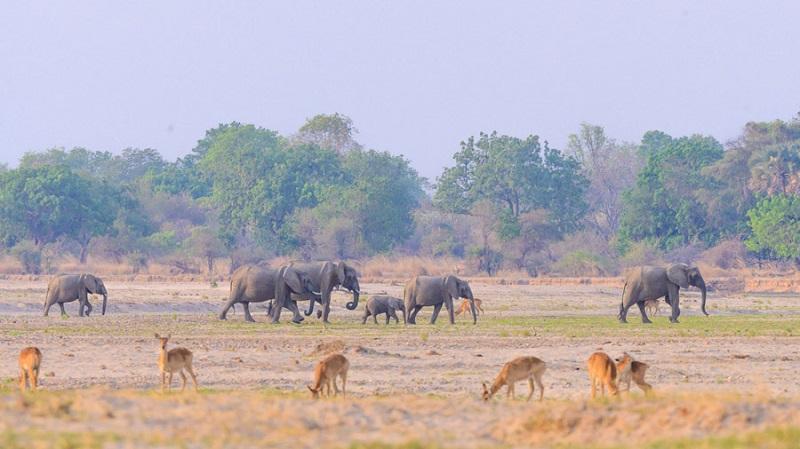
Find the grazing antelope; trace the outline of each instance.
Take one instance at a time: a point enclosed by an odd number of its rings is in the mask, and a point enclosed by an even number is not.
[[[617,359],[616,358],[617,364],[618,379],[620,383],[626,382],[626,392],[630,392],[631,380],[647,395],[651,392],[652,388],[653,387],[644,380],[645,374],[649,366],[648,364],[634,360],[627,353],[623,353],[623,356]]]
[[[605,397],[605,387],[608,387],[610,394],[615,396],[619,393],[616,382],[617,374],[616,366],[610,357],[606,353],[600,352],[594,352],[587,361],[589,375],[591,382],[591,398],[595,399],[597,385],[599,384],[601,390],[601,394]]]
[[[542,401],[544,390],[541,378],[546,369],[546,363],[536,357],[518,357],[506,363],[501,370],[495,379],[490,389],[487,389],[486,383],[482,383],[483,389],[483,397],[484,401],[488,401],[493,395],[505,385],[507,388],[507,397],[514,400],[515,392],[514,385],[518,382],[523,381],[527,379],[530,387],[530,392],[526,400],[529,402],[534,393],[534,380],[540,391],[539,401]]]
[[[30,390],[36,390],[38,386],[38,380],[42,355],[40,350],[35,347],[26,347],[20,352],[19,359],[19,383],[21,392],[26,390],[26,384],[30,386]]]
[[[652,299],[645,301],[644,305],[646,313],[650,316],[653,317],[657,316],[660,308],[660,305],[658,299]]]
[[[161,391],[163,392],[166,383],[170,392],[173,374],[177,372],[181,375],[182,381],[181,393],[185,390],[187,378],[183,371],[188,371],[192,378],[194,386],[194,390],[197,391],[197,382],[195,373],[193,371],[192,365],[193,355],[191,351],[182,347],[173,348],[167,352],[166,347],[167,343],[171,337],[171,334],[166,337],[162,337],[156,333],[154,337],[160,340],[160,349],[158,361],[159,369],[161,373]]]
[[[456,313],[456,315],[460,315],[466,312],[470,312],[470,305],[469,300],[463,300],[460,305],[459,309]],[[484,313],[482,306],[482,300],[474,297],[474,301],[477,313],[480,314]]]
[[[346,398],[346,380],[349,367],[349,362],[346,357],[340,354],[333,354],[320,361],[315,368],[313,385],[306,386],[311,392],[314,399],[319,398],[324,386],[326,395],[330,398],[331,388],[331,382],[333,385],[334,395],[338,395],[339,391],[336,381],[337,376],[341,378],[342,384],[342,394]]]

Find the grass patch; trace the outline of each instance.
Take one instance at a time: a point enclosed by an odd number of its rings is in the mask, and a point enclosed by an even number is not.
[[[417,325],[363,326],[355,315],[345,315],[333,324],[325,325],[312,318],[299,325],[286,322],[276,325],[264,322],[250,323],[234,320],[220,321],[210,316],[172,314],[166,315],[153,314],[144,316],[125,326],[120,326],[112,319],[77,323],[72,320],[65,322],[49,320],[15,323],[0,318],[0,337],[16,338],[34,335],[85,336],[130,336],[151,338],[153,330],[168,328],[173,336],[190,337],[194,335],[255,336],[287,334],[297,336],[381,337],[401,335],[417,337],[424,342],[438,336],[556,337],[638,336],[715,337],[731,336],[754,337],[762,336],[791,337],[800,335],[800,315],[791,314],[684,316],[679,324],[671,324],[666,317],[657,317],[652,324],[642,324],[637,317],[631,316],[628,324],[620,324],[613,316],[535,316],[481,317],[476,325],[466,321],[458,321],[452,326],[443,318],[433,326],[421,320]]]

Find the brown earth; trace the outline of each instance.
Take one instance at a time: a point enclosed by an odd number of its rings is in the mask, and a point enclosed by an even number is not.
[[[444,312],[434,327],[420,314],[418,326],[360,324],[361,313],[343,309],[347,295],[336,293],[331,326],[323,328],[314,317],[302,325],[268,325],[261,305],[252,308],[258,324],[244,323],[241,310],[222,323],[215,318],[227,293],[226,285],[213,288],[204,283],[108,282],[109,308],[106,316],[60,318],[55,308],[49,317],[40,317],[46,281],[5,281],[0,286],[0,381],[0,433],[44,431],[105,432],[132,444],[124,447],[173,447],[183,440],[201,447],[348,447],[351,441],[418,442],[449,447],[546,447],[558,443],[631,443],[678,436],[695,438],[774,426],[800,426],[800,385],[796,381],[800,357],[797,333],[758,329],[754,320],[752,335],[734,330],[717,333],[689,332],[698,320],[698,294],[690,291],[682,296],[684,323],[667,327],[664,306],[654,328],[641,325],[633,312],[628,327],[614,323],[620,293],[618,286],[588,283],[532,285],[472,283],[476,296],[483,299],[486,313],[475,327],[460,316],[456,326],[449,326]],[[651,365],[647,379],[656,389],[656,398],[645,400],[638,390],[621,402],[587,402],[588,381],[584,367],[587,356],[598,349],[615,356],[625,351]],[[507,402],[503,392],[488,405],[479,400],[481,382],[490,381],[505,361],[520,355],[536,355],[547,362],[544,403]],[[709,296],[710,321],[743,317],[783,317],[789,327],[796,325],[800,310],[798,295],[752,295],[719,291]],[[195,352],[195,367],[203,392],[166,395],[152,393],[158,386],[154,332],[173,334],[172,346],[185,346]],[[310,401],[304,386],[310,382],[313,365],[323,354],[340,350],[351,360],[347,400]],[[23,400],[13,393],[17,351],[31,344],[43,350],[42,393]],[[383,292],[401,296],[402,286],[364,283],[364,294]],[[598,324],[597,330],[569,326],[572,318]],[[68,313],[76,315],[77,304],[67,304]],[[527,386],[520,384],[516,393],[527,393]]]

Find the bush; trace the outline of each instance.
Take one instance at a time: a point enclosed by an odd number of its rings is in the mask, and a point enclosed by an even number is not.
[[[743,242],[739,238],[734,238],[729,240],[725,240],[703,252],[698,258],[698,260],[718,268],[725,269],[746,268],[747,251]]]
[[[15,246],[12,251],[13,255],[17,258],[21,265],[22,269],[25,274],[40,274],[42,270],[42,254],[40,249],[31,241],[23,241]]]
[[[663,262],[663,255],[656,245],[645,240],[643,241],[630,243],[628,249],[620,260],[623,267],[628,267],[657,264]]]
[[[603,257],[586,251],[578,250],[565,255],[553,265],[553,269],[560,274],[570,276],[606,276],[611,270],[613,263],[609,260]]]

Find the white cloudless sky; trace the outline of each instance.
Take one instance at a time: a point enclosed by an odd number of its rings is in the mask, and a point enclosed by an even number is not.
[[[170,161],[189,152],[206,129],[231,121],[251,123],[289,135],[316,113],[342,112],[352,118],[360,132],[357,140],[369,147],[406,155],[421,174],[434,180],[466,137],[489,130],[522,137],[535,133],[560,149],[582,121],[602,125],[612,138],[638,142],[645,131],[657,128],[673,135],[710,134],[723,142],[736,136],[748,120],[791,119],[800,109],[800,2],[710,1],[317,1],[158,1],[7,1],[0,10],[0,161],[15,166],[23,152],[59,146],[118,152],[127,147],[156,148]]]

